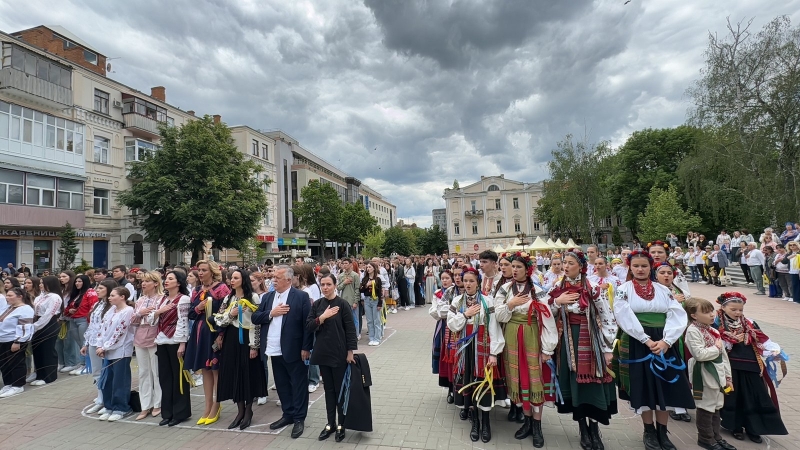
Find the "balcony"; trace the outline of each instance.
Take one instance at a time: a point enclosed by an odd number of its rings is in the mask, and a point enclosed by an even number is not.
[[[42,105],[55,110],[59,110],[73,105],[73,95],[72,90],[43,79],[25,73],[12,67],[0,68],[0,90],[8,96]]]
[[[466,217],[474,217],[483,216],[484,212],[483,210],[469,210],[464,213]]]
[[[158,124],[159,122],[151,118],[137,113],[132,112],[130,113],[123,113],[123,119],[124,127],[130,131],[135,135],[151,139],[158,139],[160,135],[158,128]]]

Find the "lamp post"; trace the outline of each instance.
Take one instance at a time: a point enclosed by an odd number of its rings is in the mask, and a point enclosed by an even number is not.
[[[525,249],[526,248],[524,248],[526,244],[525,239],[527,237],[526,233],[522,232],[518,233],[517,232],[516,237],[520,240],[520,244],[522,247],[524,253]]]

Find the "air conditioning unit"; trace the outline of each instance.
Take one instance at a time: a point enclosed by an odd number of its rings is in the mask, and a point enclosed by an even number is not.
[[[114,100],[113,103],[113,107],[118,109],[122,109],[122,102],[118,101],[119,100]]]

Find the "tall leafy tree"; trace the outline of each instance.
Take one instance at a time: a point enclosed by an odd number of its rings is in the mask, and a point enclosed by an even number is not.
[[[445,230],[440,229],[438,225],[433,225],[432,227],[425,230],[425,233],[417,243],[420,253],[425,254],[440,254],[448,249],[447,235]]]
[[[267,201],[263,188],[253,177],[261,168],[248,159],[235,147],[229,127],[222,123],[215,123],[208,115],[173,128],[163,123],[159,129],[161,136],[161,149],[130,167],[130,176],[136,181],[133,187],[119,194],[118,200],[121,205],[138,212],[148,241],[160,243],[172,250],[192,250],[192,265],[200,258],[208,241],[215,248],[241,248],[246,240],[254,236],[267,209]]]
[[[342,211],[342,225],[339,233],[336,237],[337,242],[348,243],[354,246],[363,242],[363,237],[372,231],[378,226],[376,218],[372,216],[361,202],[345,204]]]
[[[413,252],[412,244],[409,235],[399,226],[395,226],[384,231],[383,255],[389,255],[395,253],[406,256],[411,255]]]
[[[79,250],[76,241],[76,233],[71,224],[68,221],[65,225],[64,229],[59,236],[61,243],[59,250],[59,266],[60,270],[68,270],[72,268]]]
[[[639,215],[638,221],[641,227],[640,236],[643,242],[660,239],[664,240],[669,232],[680,236],[691,230],[696,230],[700,227],[701,221],[700,217],[691,211],[683,209],[679,203],[677,190],[672,184],[664,190],[653,187],[649,195],[649,201],[644,213]]]
[[[313,180],[301,189],[300,201],[293,203],[292,211],[298,222],[298,226],[319,241],[324,250],[326,242],[337,238],[341,233],[344,214],[344,209],[339,195],[331,185],[317,180]]]
[[[363,256],[367,258],[384,255],[383,250],[385,239],[385,233],[379,228],[369,233],[363,238],[364,248],[362,252]]]

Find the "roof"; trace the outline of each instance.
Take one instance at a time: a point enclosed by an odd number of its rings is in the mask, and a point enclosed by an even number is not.
[[[62,36],[86,49],[91,50],[99,54],[103,54],[100,52],[84,41],[75,35],[65,28],[59,25],[43,25],[47,28]]]

